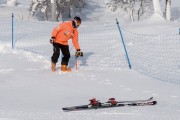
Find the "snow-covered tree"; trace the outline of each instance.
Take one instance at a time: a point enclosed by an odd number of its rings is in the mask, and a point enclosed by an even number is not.
[[[154,14],[159,14],[157,15],[163,16],[162,9],[161,11],[160,1],[158,0],[153,0],[154,12]]]
[[[141,16],[142,16],[152,8],[152,0],[139,0],[138,3],[139,6],[137,8],[138,22],[139,21]]]
[[[165,14],[166,20],[169,21],[171,20],[171,8],[170,10],[171,6],[171,0],[166,0]]]
[[[84,7],[86,3],[85,0],[56,0],[55,8],[56,13],[55,14],[56,20],[62,20],[62,16],[64,18],[69,18],[67,17],[71,18],[71,10],[74,8],[80,8]],[[30,13],[31,11],[30,15],[33,16],[34,16],[36,12],[40,11],[40,13],[41,13],[47,17],[46,19],[48,19],[48,16],[51,16],[52,12],[51,14],[52,2],[51,0],[32,0],[32,3],[30,7]]]
[[[72,9],[73,10],[77,8],[81,8],[80,9],[84,7],[85,7],[86,3],[86,1],[84,0],[58,0],[56,1],[57,7],[57,19],[59,19],[59,16],[65,17],[66,19],[66,17],[71,18],[72,13]]]
[[[109,0],[111,1],[107,2],[107,6],[113,11],[115,11],[119,8],[124,11],[128,13],[130,17],[131,21],[134,21],[136,14],[138,17],[138,21],[142,15],[146,12],[146,9],[149,9],[151,7],[152,1],[153,0]]]
[[[108,4],[107,2],[107,6],[111,8],[111,10],[115,11],[119,8],[120,8],[125,11],[128,12],[129,15],[131,20],[134,21],[134,16],[133,18],[134,12],[134,10],[135,0],[110,0]]]
[[[42,13],[43,17],[43,19],[49,20],[48,19],[48,12],[50,15],[51,6],[50,8],[51,3],[50,5],[50,0],[32,0],[32,2],[30,6],[30,16],[33,17],[34,16],[36,12],[38,12]]]

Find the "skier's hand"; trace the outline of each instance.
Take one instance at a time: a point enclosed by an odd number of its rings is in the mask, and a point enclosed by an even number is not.
[[[76,58],[80,56],[83,57],[83,52],[80,51],[80,49],[78,49],[75,54],[75,56]]]
[[[51,37],[50,41],[49,41],[52,45],[54,42],[55,37]]]

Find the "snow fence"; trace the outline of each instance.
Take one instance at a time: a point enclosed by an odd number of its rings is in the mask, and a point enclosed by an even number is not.
[[[145,35],[132,33],[121,28],[124,39],[129,57],[131,62],[132,68],[144,74],[160,80],[173,83],[180,84],[180,34],[168,35]],[[121,39],[116,22],[111,25],[94,26],[95,23],[89,22],[91,23],[86,22],[86,24],[82,24],[79,29],[79,41],[81,48],[84,53],[84,57],[79,59],[79,64],[81,67],[81,69],[86,69],[90,70],[95,69],[105,69],[110,70],[115,68],[120,69],[128,68],[128,64]],[[14,36],[12,33],[12,26],[11,17],[7,18],[5,17],[1,18],[0,16],[0,41],[9,42],[12,40],[12,35],[14,38],[14,44],[16,49],[21,49],[33,52],[41,55],[46,57],[50,60],[53,50],[53,46],[48,42],[51,36],[51,32],[54,27],[60,23],[56,22],[51,22],[45,21],[41,22],[35,21],[22,21],[15,18],[14,23]],[[69,44],[71,55],[70,63],[70,67],[75,67],[75,59],[74,55],[75,51],[70,39]]]
[[[13,14],[0,14],[0,41],[3,42],[11,42],[12,40],[12,19],[11,15]]]

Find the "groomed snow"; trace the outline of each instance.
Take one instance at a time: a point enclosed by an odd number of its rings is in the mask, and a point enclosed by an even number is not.
[[[161,81],[152,78],[144,75],[134,70],[135,69],[130,70],[125,67],[117,69],[105,68],[100,69],[99,67],[91,69],[91,68],[87,66],[79,65],[79,69],[72,68],[73,72],[69,73],[61,73],[59,69],[54,73],[51,72],[50,67],[50,55],[49,58],[44,56],[27,51],[15,49],[11,49],[11,41],[7,35],[0,41],[0,114],[0,120],[121,120],[180,120],[180,105],[179,101],[180,97],[180,89],[179,85]],[[73,112],[63,112],[61,108],[67,106],[71,106],[84,104],[88,104],[90,98],[97,98],[103,102],[107,101],[110,97],[114,97],[118,100],[128,100],[147,99],[152,96],[159,103],[155,106],[133,107],[123,107],[107,109]],[[123,27],[133,32],[148,34],[162,34],[171,32],[176,34],[180,25],[179,21],[165,24],[164,22],[160,23],[156,21],[156,16],[146,21],[148,22],[137,23],[126,25],[124,22]],[[82,25],[84,28],[88,28],[90,23],[91,27],[104,25],[105,27],[109,19],[105,19],[107,15],[111,16],[110,12],[107,12],[106,16],[102,16],[97,22],[91,21],[87,19]],[[12,8],[6,7],[4,8],[0,8],[0,14],[5,12],[10,13]],[[24,9],[23,13],[27,12],[25,8],[17,5],[14,10]],[[94,13],[90,18],[98,16],[98,13]],[[105,23],[103,24],[99,24],[103,18]],[[20,4],[24,0],[17,0]],[[157,29],[153,31],[154,26]],[[58,63],[58,68],[60,67],[60,63]],[[119,20],[123,23],[123,19]],[[26,33],[22,31],[21,34]],[[99,11],[102,12],[103,8]],[[19,11],[13,11],[19,13]],[[139,28],[137,31],[137,25]]]

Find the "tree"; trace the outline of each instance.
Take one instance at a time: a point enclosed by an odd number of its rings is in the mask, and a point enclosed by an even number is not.
[[[59,19],[60,14],[61,16],[67,18],[65,17],[70,18],[72,17],[72,10],[77,9],[75,8],[79,8],[81,11],[81,8],[84,8],[86,4],[86,1],[84,0],[57,0],[57,4],[56,2],[57,6],[57,11],[58,17],[57,18]]]
[[[138,20],[139,21],[141,16],[143,16],[148,10],[152,8],[152,0],[139,0],[138,3],[139,1],[139,6],[137,10]]]
[[[107,5],[112,11],[116,11],[119,8],[124,11],[128,13],[132,22],[133,21],[135,20],[135,16],[137,15],[139,17],[136,19],[140,20],[140,18],[146,11],[147,8],[148,10],[151,6],[152,2],[152,0],[110,0],[107,4]]]
[[[51,4],[50,0],[32,0],[30,7],[30,15],[29,16],[33,17],[34,16],[36,12],[40,12],[43,16],[43,19],[49,20],[48,19],[50,15],[51,7],[51,5],[50,2]]]
[[[134,10],[135,0],[110,0],[107,4],[108,7],[111,8],[112,11],[116,11],[119,7],[120,8],[124,11],[125,11],[129,14],[131,21],[134,21],[134,16],[133,18],[134,12]]]
[[[71,12],[72,8],[81,8],[85,6],[86,4],[85,0],[54,0],[56,1],[55,8],[56,10],[55,17],[57,21],[62,20],[62,18],[71,18]],[[48,20],[52,15],[52,9],[51,11],[52,5],[52,1],[50,0],[32,0],[32,3],[30,7],[30,16],[34,17],[35,13],[39,12],[45,16],[45,19]]]
[[[157,15],[163,16],[163,15],[160,4],[159,0],[153,0],[154,12],[154,14],[159,14]]]
[[[170,8],[171,4],[171,0],[166,0],[165,14],[166,20],[169,21],[171,20],[171,12]]]

